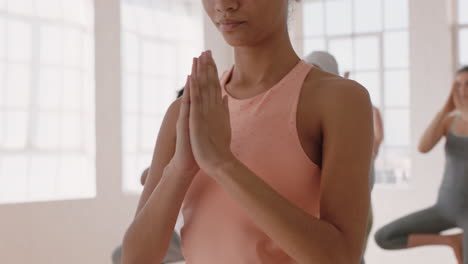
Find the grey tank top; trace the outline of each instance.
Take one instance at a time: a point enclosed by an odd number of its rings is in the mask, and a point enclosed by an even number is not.
[[[456,117],[446,138],[445,153],[446,159],[445,170],[442,183],[439,192],[439,202],[449,203],[458,208],[468,208],[468,136],[459,136],[454,133],[454,128],[460,117]]]

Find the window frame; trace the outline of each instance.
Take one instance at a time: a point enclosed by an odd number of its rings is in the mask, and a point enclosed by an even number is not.
[[[385,28],[385,0],[381,0],[381,29],[377,31],[367,32],[356,32],[355,26],[356,22],[355,9],[355,0],[350,0],[351,24],[351,32],[344,34],[329,34],[327,31],[327,10],[326,0],[305,0],[297,5],[297,11],[299,14],[295,17],[294,24],[296,30],[292,32],[292,38],[295,42],[293,47],[306,57],[305,51],[304,42],[308,40],[323,40],[325,45],[325,50],[330,50],[330,41],[338,39],[351,40],[352,64],[352,69],[345,69],[340,66],[340,71],[349,71],[352,79],[357,74],[362,73],[377,72],[379,79],[379,102],[373,103],[378,106],[385,124],[386,115],[389,111],[402,110],[407,111],[409,120],[408,135],[408,145],[390,145],[384,141],[381,147],[377,161],[381,163],[381,170],[387,170],[391,167],[388,155],[394,151],[409,153],[398,162],[402,164],[408,159],[410,166],[403,169],[407,172],[406,177],[411,177],[411,169],[412,159],[410,151],[411,143],[411,97],[410,90],[408,95],[410,99],[407,106],[397,106],[387,105],[385,101],[386,84],[385,83],[386,79],[385,75],[392,72],[405,71],[408,75],[408,86],[410,86],[411,80],[411,63],[408,56],[408,64],[406,67],[387,67],[385,64],[385,36],[389,33],[403,33],[408,35],[408,55],[410,52],[410,19],[406,28]],[[362,70],[356,69],[356,54],[355,41],[363,37],[376,37],[378,41],[379,55],[379,64],[377,69],[368,69]],[[305,2],[321,2],[323,6],[323,34],[319,35],[309,36],[304,33],[303,25],[304,7]],[[394,184],[376,182],[377,184],[385,186],[404,186],[408,184],[408,181],[404,182],[398,182]],[[411,13],[410,4],[407,0],[408,12],[409,17]],[[393,170],[399,170],[404,165]]]

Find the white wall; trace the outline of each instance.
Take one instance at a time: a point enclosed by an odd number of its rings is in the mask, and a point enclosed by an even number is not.
[[[96,49],[96,100],[105,104],[98,104],[96,121],[97,143],[97,195],[95,199],[24,204],[0,205],[0,263],[11,264],[55,264],[110,263],[110,255],[112,250],[119,242],[132,217],[138,197],[121,194],[121,167],[114,164],[120,164],[120,120],[116,114],[120,111],[120,77],[119,14],[118,9],[119,1],[111,0],[98,0],[96,4],[96,38],[98,39]],[[446,98],[452,77],[452,44],[448,16],[448,7],[443,0],[411,0],[411,50],[412,102],[413,181],[409,189],[375,189],[373,195],[375,214],[375,227],[381,226],[389,221],[412,211],[431,205],[435,200],[438,186],[442,177],[443,159],[442,144],[430,154],[424,156],[416,153],[416,143],[424,128]],[[367,256],[368,263],[377,263],[381,264],[406,263],[446,264],[455,263],[452,253],[448,248],[425,248],[391,252],[379,250],[371,239]],[[207,48],[212,49],[220,71],[226,70],[232,63],[232,51],[224,43],[209,21],[205,18],[205,36]]]

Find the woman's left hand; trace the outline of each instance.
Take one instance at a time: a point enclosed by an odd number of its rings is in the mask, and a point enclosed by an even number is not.
[[[233,155],[230,148],[231,140],[231,130],[229,112],[228,100],[227,96],[222,97],[221,88],[216,65],[213,59],[210,51],[203,53],[198,59],[194,59],[192,73],[189,80],[189,84],[191,89],[191,98],[189,122],[190,129],[190,138],[192,146],[192,150],[196,161],[202,170],[208,173],[215,170],[221,165],[233,159]]]

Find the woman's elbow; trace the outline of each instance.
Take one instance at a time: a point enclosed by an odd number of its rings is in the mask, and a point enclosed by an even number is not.
[[[421,144],[418,146],[418,150],[419,152],[424,154],[430,151],[430,148],[427,146],[423,144]]]
[[[125,234],[122,244],[122,264],[147,264],[162,263],[164,258],[164,254],[161,250],[161,252],[153,249],[158,248],[158,246],[153,247],[146,250],[142,241],[142,237],[134,232],[131,225]]]

